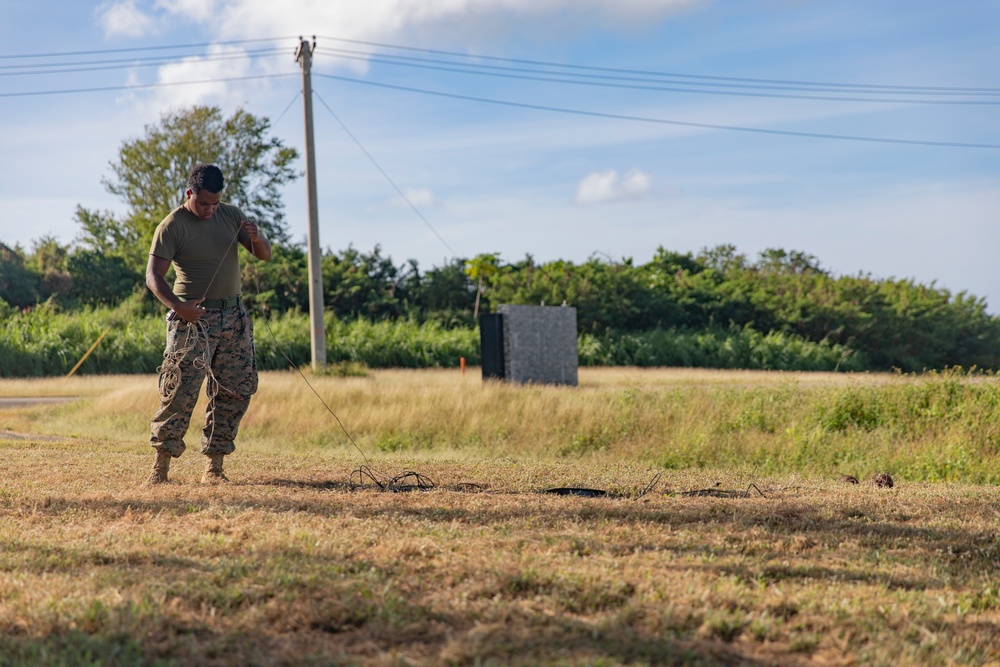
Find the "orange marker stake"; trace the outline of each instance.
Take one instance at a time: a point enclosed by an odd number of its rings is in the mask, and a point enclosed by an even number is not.
[[[465,374],[466,362],[464,357],[460,357],[460,365],[461,375],[464,377]]]
[[[69,372],[66,376],[66,378],[70,378],[90,355],[95,350],[98,345],[109,332],[112,327],[110,325],[97,339],[83,356]]]

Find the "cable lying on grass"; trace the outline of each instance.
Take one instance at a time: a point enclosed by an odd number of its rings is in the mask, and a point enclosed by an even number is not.
[[[560,495],[568,495],[586,497],[630,498],[637,500],[648,494],[652,490],[662,477],[662,473],[658,473],[642,490],[639,494],[635,496],[611,493],[605,490],[584,488],[580,487],[558,487],[546,489],[544,493]]]
[[[393,477],[387,477],[376,471],[368,465],[362,465],[352,472],[350,478],[350,489],[354,491],[374,487],[383,492],[391,492],[426,491],[435,488],[434,482],[427,477],[414,471],[405,471]],[[365,479],[370,480],[371,484],[366,485]]]
[[[450,487],[439,487],[428,477],[414,471],[405,471],[393,477],[387,477],[376,471],[367,465],[362,465],[351,473],[348,489],[352,491],[375,489],[381,492],[394,492],[427,491],[437,488],[441,488],[453,491],[475,493],[486,492],[487,486],[472,482],[460,482]]]

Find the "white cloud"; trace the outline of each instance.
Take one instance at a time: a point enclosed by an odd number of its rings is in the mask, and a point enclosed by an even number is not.
[[[507,42],[511,37],[524,38],[528,31],[537,39],[567,41],[583,31],[613,27],[644,29],[690,8],[708,4],[712,0],[336,0],[282,0],[106,0],[97,13],[106,33],[140,37],[157,31],[157,26],[182,24],[207,33],[217,41],[299,35],[319,35],[318,46],[340,46],[364,53],[378,51],[378,47],[334,41],[323,36],[366,41],[432,45],[439,48],[487,50]],[[130,99],[147,99],[145,112],[157,114],[166,109],[200,103],[242,105],[267,84],[229,82],[159,88],[153,95],[124,96]],[[288,62],[265,58],[237,61],[207,62],[192,58],[160,68],[158,83],[288,72],[292,59],[290,50]],[[314,62],[317,71],[345,68],[359,74],[367,70],[367,60],[339,58],[328,52]]]
[[[379,41],[397,37],[405,32],[408,42],[427,39],[454,44],[458,39],[480,44],[485,39],[495,41],[536,28],[551,39],[563,39],[569,29],[605,28],[611,25],[646,28],[652,23],[711,0],[337,0],[284,0],[156,0],[157,8],[174,16],[211,26],[222,39],[301,34],[312,34]]]
[[[128,37],[140,37],[149,33],[153,27],[153,18],[138,8],[135,0],[121,0],[117,2],[112,0],[98,5],[97,12],[98,21],[107,36],[122,35]]]
[[[437,206],[438,202],[435,197],[432,191],[422,188],[417,189],[413,188],[409,188],[404,191],[406,202],[400,199],[396,201],[401,205],[407,205],[407,202],[418,208],[423,208]]]
[[[651,179],[649,175],[637,169],[632,169],[620,177],[616,170],[610,170],[603,172],[593,172],[584,177],[578,185],[574,201],[578,204],[592,204],[616,201],[640,199],[648,196],[651,192]]]
[[[226,11],[225,4],[222,0],[157,0],[156,6],[164,11],[200,22],[210,22],[221,11]]]
[[[158,71],[158,83],[167,85],[156,89],[155,95],[149,103],[151,110],[156,112],[199,104],[218,104],[224,107],[234,107],[242,105],[247,98],[247,90],[255,85],[253,81],[230,82],[218,80],[236,78],[258,74],[258,70],[252,67],[252,61],[243,49],[225,46],[214,46],[208,50],[208,59],[201,57],[190,57],[161,67]],[[205,83],[178,85],[170,85],[191,81],[207,81]]]

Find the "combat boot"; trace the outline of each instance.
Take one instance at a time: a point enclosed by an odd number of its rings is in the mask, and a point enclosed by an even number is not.
[[[162,450],[157,450],[154,465],[151,472],[144,485],[145,486],[168,483],[168,474],[170,462],[172,457],[170,453]]]
[[[204,484],[212,484],[229,482],[223,471],[223,466],[224,454],[209,454],[205,469],[201,481]]]

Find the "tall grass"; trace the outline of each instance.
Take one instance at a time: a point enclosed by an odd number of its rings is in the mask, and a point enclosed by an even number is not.
[[[373,370],[365,377],[314,377],[309,380],[326,403],[337,413],[365,455],[474,459],[506,457],[535,460],[614,462],[628,461],[675,471],[740,467],[762,474],[797,474],[832,477],[847,473],[860,478],[885,471],[909,480],[1000,484],[1000,378],[951,372],[912,376],[845,374],[818,376],[800,373],[583,369],[579,388],[482,382],[474,371],[461,376],[457,370]],[[357,457],[358,452],[297,373],[266,373],[242,426],[239,446],[272,451],[331,451]],[[73,404],[38,407],[1,415],[0,429],[125,440],[143,438],[156,405],[156,381],[150,376],[104,384],[99,396]],[[73,393],[68,384],[61,392],[51,387],[62,380],[39,381],[44,393]],[[28,381],[18,380],[18,393],[26,391]]]
[[[579,341],[580,365],[605,366],[662,366],[805,371],[861,371],[868,367],[862,355],[845,346],[826,342],[816,343],[794,335],[780,332],[761,333],[747,326],[690,331],[673,329],[642,332],[611,332],[602,336],[582,334]]]
[[[476,329],[447,329],[434,320],[422,323],[406,320],[371,322],[366,320],[342,321],[328,317],[325,322],[326,334],[326,353],[328,362],[357,362],[372,368],[425,368],[458,366],[462,356],[471,364],[479,364],[479,335]],[[310,363],[311,353],[307,317],[299,313],[287,313],[269,321],[257,320],[255,338],[259,366],[264,369],[283,369],[289,367],[289,360],[296,366]]]
[[[155,372],[161,362],[165,335],[165,324],[162,317],[143,314],[136,309],[89,309],[81,312],[65,313],[43,306],[26,313],[16,313],[0,320],[0,377],[32,377],[65,375],[109,326],[111,330],[78,370],[79,374],[126,374]],[[473,365],[479,361],[478,331],[474,329],[447,329],[436,322],[391,321],[371,322],[360,320],[345,322],[328,317],[326,323],[327,357],[330,362],[357,362],[372,368],[416,368],[457,366],[462,356]],[[288,313],[269,321],[255,320],[258,368],[262,370],[277,370],[309,363],[311,355],[308,318],[300,313]]]
[[[161,362],[164,337],[163,316],[146,314],[139,303],[131,302],[114,309],[93,308],[66,314],[47,304],[26,313],[10,312],[0,318],[0,377],[29,377],[63,375],[69,371],[107,327],[111,330],[77,372],[84,374],[125,374],[154,372]],[[700,331],[660,330],[645,332],[612,332],[602,336],[582,334],[578,340],[580,365],[668,366],[774,370],[853,371],[866,369],[864,357],[843,346],[811,342],[793,335],[776,332],[764,334],[746,327]],[[355,362],[374,368],[456,367],[463,356],[471,366],[480,363],[479,330],[472,328],[447,328],[438,322],[342,320],[326,317],[327,359],[331,362]],[[311,358],[308,317],[303,313],[290,312],[267,320],[256,318],[256,343],[261,370],[275,370],[307,364]]]
[[[164,338],[164,319],[143,314],[137,304],[127,304],[116,309],[93,308],[67,313],[45,304],[25,313],[16,312],[0,319],[0,377],[21,377],[65,375],[108,327],[109,332],[78,372],[88,374],[153,373],[161,361]]]

